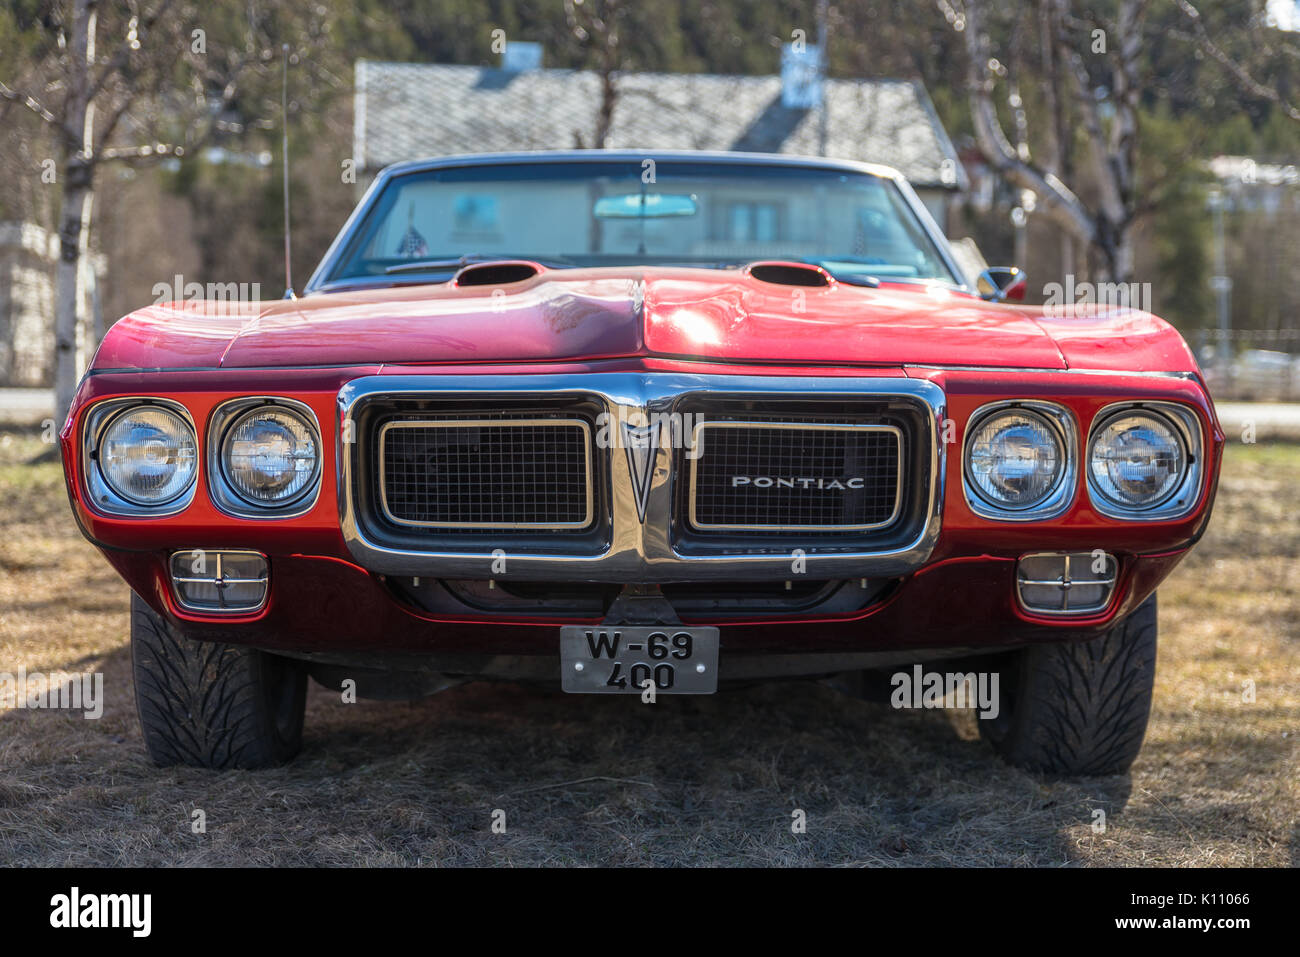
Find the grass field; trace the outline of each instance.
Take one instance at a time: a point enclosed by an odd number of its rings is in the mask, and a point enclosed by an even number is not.
[[[136,728],[127,638],[128,590],[74,528],[58,465],[21,465],[42,449],[38,439],[15,432],[0,434],[0,671],[103,672],[106,703],[101,721],[59,711],[0,710],[0,864],[65,865],[737,864],[1294,866],[1300,863],[1300,446],[1234,444],[1228,451],[1214,522],[1204,541],[1160,591],[1161,638],[1155,704],[1144,750],[1130,777],[1052,782],[1007,767],[980,742],[969,712],[898,712],[844,696],[819,683],[783,683],[706,698],[661,697],[652,709],[634,699],[582,697],[508,684],[465,684],[417,704],[344,703],[318,686],[310,690],[304,753],[290,766],[270,771],[219,774],[151,766]],[[790,833],[795,809],[806,813],[807,833]],[[193,811],[203,810],[207,833],[192,834]],[[492,830],[493,811],[504,811],[505,833]],[[1098,808],[1106,813],[1104,833],[1092,828]]]

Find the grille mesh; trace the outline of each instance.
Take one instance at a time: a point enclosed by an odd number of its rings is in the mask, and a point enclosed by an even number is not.
[[[490,529],[584,527],[592,521],[588,445],[589,431],[585,423],[570,419],[540,420],[469,420],[391,422],[380,437],[384,503],[391,519],[399,523],[438,527]]]
[[[896,431],[830,427],[802,423],[796,428],[778,428],[769,424],[758,423],[741,426],[705,426],[692,489],[694,511],[691,522],[699,530],[718,527],[831,530],[882,526],[892,520],[898,499],[900,439]],[[850,480],[861,479],[860,488],[849,488]],[[845,488],[826,487],[836,480]],[[736,477],[747,478],[751,481],[736,483]]]

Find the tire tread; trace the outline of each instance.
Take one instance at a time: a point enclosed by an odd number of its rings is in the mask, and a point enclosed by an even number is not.
[[[992,723],[980,721],[981,732],[1009,762],[1028,769],[1070,776],[1096,776],[1125,773],[1139,754],[1150,713],[1157,647],[1157,606],[1154,594],[1102,637],[1086,642],[1069,642],[1035,645],[1020,652],[1019,696],[1005,733],[995,735]]]
[[[255,768],[281,763],[298,750],[301,737],[301,706],[293,729],[282,739],[266,704],[266,652],[241,646],[193,640],[177,633],[137,596],[133,595],[131,617],[132,656],[138,714],[148,751],[154,762],[160,766],[185,765],[214,769]],[[301,687],[294,690],[300,700],[305,690],[305,676],[295,676]]]

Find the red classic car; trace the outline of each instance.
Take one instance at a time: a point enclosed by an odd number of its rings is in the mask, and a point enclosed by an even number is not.
[[[139,717],[155,762],[253,767],[287,759],[301,746],[306,678],[361,696],[416,697],[469,677],[557,681],[566,691],[625,694],[711,693],[722,683],[795,675],[889,675],[900,707],[921,701],[912,674],[993,675],[996,696],[979,714],[983,734],[1009,762],[1057,774],[1122,773],[1138,754],[1150,707],[1156,646],[1155,590],[1206,529],[1224,440],[1192,353],[1169,324],[1137,308],[1018,306],[1025,278],[1009,269],[968,280],[923,204],[895,171],[860,164],[762,155],[584,151],[459,157],[398,165],[379,174],[299,297],[275,302],[171,302],[140,309],[112,326],[84,379],[60,438],[76,520],[133,589],[132,644]]]

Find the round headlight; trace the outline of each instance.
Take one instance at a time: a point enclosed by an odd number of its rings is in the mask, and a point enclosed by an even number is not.
[[[319,467],[318,442],[314,428],[296,413],[274,406],[264,406],[249,411],[234,421],[226,433],[222,448],[222,467],[229,485],[242,498],[253,505],[280,506],[290,503],[313,487]]]
[[[180,415],[162,407],[144,405],[123,411],[111,420],[102,434],[98,450],[99,471],[107,485],[122,498],[137,505],[154,506],[166,504],[187,491],[195,479],[197,468],[196,438],[190,424]]]
[[[979,496],[997,508],[1015,510],[1032,508],[1047,499],[1059,485],[1066,469],[1066,454],[1059,432],[1046,418],[1028,410],[1014,409],[993,414],[977,423],[969,448],[967,463],[968,481]]]
[[[1144,509],[1158,505],[1177,489],[1185,472],[1188,457],[1184,444],[1175,427],[1162,416],[1152,412],[1134,411],[1113,416],[1094,432],[1089,449],[1089,468],[1094,489],[1112,504],[1128,509]]]

